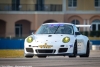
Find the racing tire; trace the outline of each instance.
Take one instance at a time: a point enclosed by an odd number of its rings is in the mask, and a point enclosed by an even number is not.
[[[90,44],[88,40],[86,51],[86,54],[80,55],[80,57],[89,57],[90,51]]]
[[[33,58],[33,56],[24,56],[27,58]]]
[[[36,56],[39,58],[46,58],[48,56]]]
[[[73,58],[77,56],[77,40],[74,45],[73,54],[74,55],[70,55],[69,58]]]

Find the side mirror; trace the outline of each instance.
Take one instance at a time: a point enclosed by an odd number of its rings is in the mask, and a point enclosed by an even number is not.
[[[75,35],[80,35],[80,32],[75,32]]]
[[[30,33],[33,35],[34,33],[35,32]]]
[[[36,30],[31,30],[30,34],[32,35],[35,34]]]

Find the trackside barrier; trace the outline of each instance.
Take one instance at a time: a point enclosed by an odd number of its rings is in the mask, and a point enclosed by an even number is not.
[[[92,51],[92,42],[90,42],[90,48]]]
[[[92,45],[92,50],[100,50],[100,45]]]
[[[100,40],[91,40],[90,44],[91,43],[92,44],[91,49],[92,50],[100,50]]]
[[[0,39],[0,49],[24,49],[24,39]],[[90,48],[92,50],[100,50],[100,40],[90,40],[90,45],[91,43]]]
[[[95,45],[91,43],[93,42],[90,42],[90,49],[93,50],[100,50],[100,45]]]
[[[23,49],[24,47],[24,40],[22,39],[17,40],[19,39],[0,39],[0,49]]]
[[[100,45],[100,40],[90,40],[91,43],[92,41],[92,45]]]

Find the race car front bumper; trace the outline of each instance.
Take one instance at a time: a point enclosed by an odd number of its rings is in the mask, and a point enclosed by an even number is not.
[[[60,56],[64,55],[62,56],[68,55],[72,55],[73,54],[73,50],[72,52],[68,52],[68,48],[64,48],[54,49],[40,49],[28,48],[24,48],[25,53],[23,54],[26,56],[35,56],[33,55],[38,56]]]
[[[52,43],[51,41],[51,43],[49,42],[45,43],[44,41],[43,43],[39,44],[41,43],[32,43],[34,44],[30,43],[32,44],[26,43],[24,45],[24,55],[27,56],[31,56],[38,55],[36,56],[40,55],[51,56],[49,55],[53,56],[56,55],[54,56],[61,55],[66,55],[73,54],[73,49],[74,45],[73,42],[64,43],[60,42],[56,42]]]

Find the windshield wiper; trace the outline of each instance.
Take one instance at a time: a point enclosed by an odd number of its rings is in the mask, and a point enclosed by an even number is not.
[[[55,31],[54,34],[55,34],[58,29],[60,26],[60,24]]]

